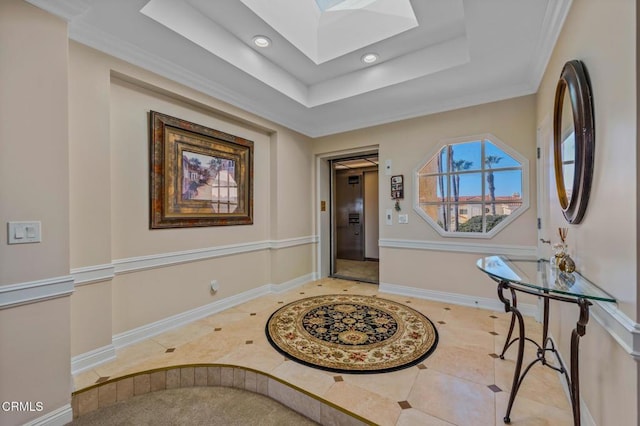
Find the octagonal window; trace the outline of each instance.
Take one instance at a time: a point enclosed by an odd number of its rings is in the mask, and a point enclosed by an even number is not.
[[[492,135],[484,135],[480,137],[466,138],[447,142],[439,147],[438,151],[416,167],[414,174],[414,185],[415,191],[414,210],[443,236],[490,238],[510,223],[528,208],[528,160]]]

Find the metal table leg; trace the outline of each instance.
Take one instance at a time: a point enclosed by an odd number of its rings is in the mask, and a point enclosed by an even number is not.
[[[569,386],[573,417],[575,426],[580,426],[579,365],[579,343],[580,337],[586,334],[586,325],[589,319],[589,301],[583,298],[575,299],[566,298],[559,296],[553,296],[548,293],[535,293],[513,288],[508,282],[498,281],[498,297],[505,306],[505,312],[511,312],[512,316],[509,329],[500,358],[504,360],[504,354],[513,343],[518,342],[518,349],[513,379],[507,410],[503,419],[504,423],[510,423],[510,414],[518,391],[524,379],[533,365],[538,362],[563,374]],[[572,332],[571,344],[570,377],[560,358],[559,353],[548,335],[549,305],[549,299],[553,299],[573,303],[577,303],[580,308],[580,316],[575,328]],[[516,290],[543,297],[543,340],[542,345],[525,336],[525,326],[523,317],[517,307],[517,301]],[[524,346],[526,339],[537,346],[537,357],[523,371],[522,367],[524,355]],[[559,366],[548,363],[546,356],[547,351],[555,354]],[[512,338],[516,321],[518,326],[518,337]],[[503,292],[508,289],[511,299],[506,298]]]

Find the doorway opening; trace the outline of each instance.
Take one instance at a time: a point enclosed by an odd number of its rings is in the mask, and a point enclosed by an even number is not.
[[[331,170],[331,221],[332,225],[331,240],[331,265],[330,276],[373,283],[379,283],[379,250],[378,246],[379,234],[378,181],[378,153],[373,154],[334,159],[330,160]]]

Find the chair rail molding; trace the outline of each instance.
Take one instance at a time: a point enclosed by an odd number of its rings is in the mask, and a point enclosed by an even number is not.
[[[395,239],[379,239],[379,247],[392,248],[426,250],[449,252],[472,253],[490,255],[505,255],[519,258],[536,259],[537,246],[501,245],[484,243],[468,242],[435,241],[421,240]]]
[[[319,241],[317,236],[313,235],[279,240],[268,240],[235,244],[174,252],[112,260],[115,275],[131,272],[156,268],[231,255],[240,254],[264,250],[276,250],[310,244],[315,244]]]
[[[22,305],[32,303],[68,296],[73,292],[74,286],[74,278],[70,275],[14,284],[0,286],[0,310]]]

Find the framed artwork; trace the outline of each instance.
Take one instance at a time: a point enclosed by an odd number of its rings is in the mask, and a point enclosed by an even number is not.
[[[253,142],[242,138],[157,112],[151,110],[150,115],[150,229],[235,225],[253,224]]]

